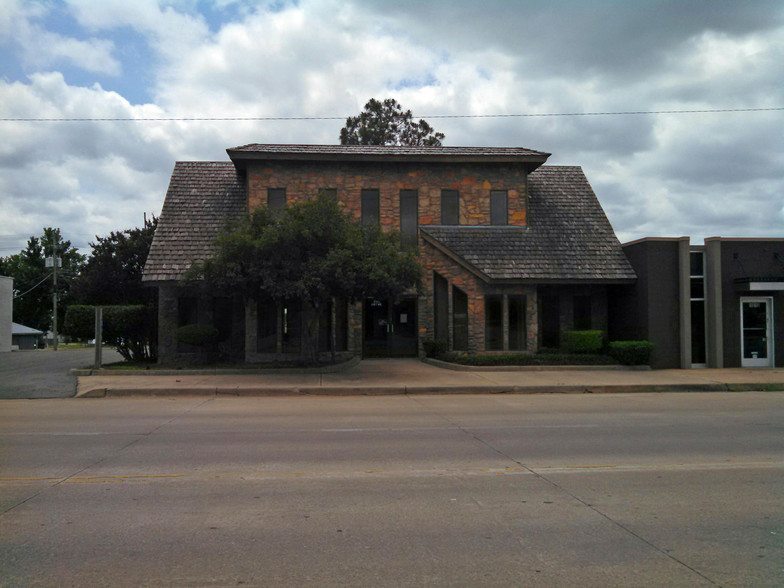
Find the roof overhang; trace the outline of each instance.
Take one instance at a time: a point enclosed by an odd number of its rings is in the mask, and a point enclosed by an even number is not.
[[[329,145],[273,145],[252,144],[226,149],[229,157],[239,169],[245,168],[250,162],[259,161],[363,162],[386,163],[398,162],[417,163],[501,163],[521,165],[531,172],[546,162],[551,154],[523,148],[505,147],[419,147],[393,146],[351,146]]]

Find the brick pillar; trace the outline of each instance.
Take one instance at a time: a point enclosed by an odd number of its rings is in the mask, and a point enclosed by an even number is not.
[[[527,342],[526,349],[535,354],[538,350],[538,333],[539,329],[538,320],[538,295],[535,289],[526,296],[526,308]]]

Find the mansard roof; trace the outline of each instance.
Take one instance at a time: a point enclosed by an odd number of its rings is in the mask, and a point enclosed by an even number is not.
[[[494,226],[471,227],[463,226],[431,226],[421,227],[426,242],[466,265],[486,281],[504,280],[548,282],[571,281],[626,281],[635,279],[636,275],[626,257],[600,204],[580,167],[556,166],[544,166],[529,175],[529,223],[528,227]]]
[[[143,281],[179,280],[194,261],[203,261],[213,253],[213,244],[225,224],[231,220],[239,217],[247,211],[247,199],[244,186],[244,179],[231,162],[176,162],[143,274]]]

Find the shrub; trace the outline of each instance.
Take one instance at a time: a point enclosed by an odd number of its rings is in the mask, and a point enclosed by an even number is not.
[[[609,343],[609,354],[619,362],[625,365],[648,365],[650,362],[650,358],[653,348],[653,344],[648,341],[617,341]]]
[[[449,352],[441,355],[439,359],[453,363],[472,366],[542,366],[565,365],[607,365],[616,363],[613,359],[605,355],[586,354],[530,353],[517,353],[513,352],[507,353],[469,354],[454,352]]]
[[[218,336],[218,330],[211,326],[195,324],[190,324],[177,328],[176,335],[178,341],[189,345],[198,346],[206,346],[217,342]]]
[[[425,339],[423,341],[423,347],[426,357],[438,357],[448,352],[448,346],[446,342],[441,340]]]
[[[562,338],[564,350],[568,353],[581,354],[597,354],[601,351],[603,342],[602,331],[598,330],[584,330],[582,331],[565,331]]]

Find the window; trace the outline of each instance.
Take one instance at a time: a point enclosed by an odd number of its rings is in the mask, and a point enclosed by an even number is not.
[[[445,189],[441,191],[441,225],[459,225],[459,192],[456,190],[449,190]]]
[[[508,300],[509,328],[509,339],[508,346],[509,350],[518,351],[525,350],[527,346],[526,335],[526,297],[522,295],[509,295]]]
[[[379,189],[361,189],[361,223],[363,227],[380,226],[380,214]]]
[[[485,297],[485,342],[486,350],[490,351],[503,350],[503,296],[497,295]]]
[[[691,349],[693,365],[706,365],[705,285],[704,274],[704,251],[691,251],[690,256],[690,295],[691,317]]]
[[[590,330],[592,325],[591,320],[591,296],[573,296],[573,326],[574,330]]]
[[[449,310],[448,291],[448,280],[435,272],[433,273],[434,285],[434,339],[444,343],[448,342],[448,335],[449,321],[448,314]]]
[[[508,225],[508,196],[506,190],[490,190],[490,225]]]
[[[285,188],[268,188],[267,193],[267,206],[270,211],[277,212],[283,210],[286,205],[286,193]]]
[[[416,190],[400,190],[400,219],[401,245],[405,248],[414,248],[417,246],[418,230],[418,194]]]
[[[227,297],[215,297],[213,300],[213,326],[218,330],[218,342],[224,342],[230,340],[232,334],[233,314],[232,299]]]
[[[468,327],[468,301],[466,293],[455,286],[452,287],[453,307],[453,350],[467,351],[468,347],[469,332]]]
[[[194,297],[180,297],[178,300],[178,326],[183,326],[198,323],[198,299]]]

